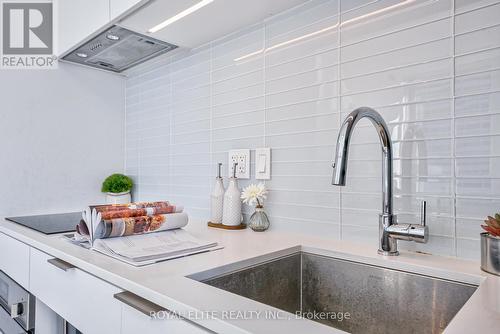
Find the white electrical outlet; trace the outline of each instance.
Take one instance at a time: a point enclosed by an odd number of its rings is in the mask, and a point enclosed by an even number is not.
[[[250,179],[250,149],[241,149],[239,150],[230,150],[228,156],[228,176],[232,178],[233,174],[234,164],[237,163],[236,172],[236,177],[242,179]]]

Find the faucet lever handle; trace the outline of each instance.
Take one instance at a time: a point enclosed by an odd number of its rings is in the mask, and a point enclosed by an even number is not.
[[[426,214],[427,216],[426,202],[424,199],[422,202],[421,200],[420,215],[420,225],[425,226],[426,226]]]

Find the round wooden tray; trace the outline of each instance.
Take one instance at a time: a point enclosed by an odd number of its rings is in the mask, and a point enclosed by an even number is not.
[[[242,224],[235,226],[227,226],[220,223],[215,223],[209,222],[206,224],[210,227],[222,229],[229,230],[241,230],[246,228],[247,226],[247,225],[242,223]]]

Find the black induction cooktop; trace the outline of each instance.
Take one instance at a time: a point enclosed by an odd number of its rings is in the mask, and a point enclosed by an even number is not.
[[[9,217],[5,219],[19,224],[35,230],[45,234],[55,234],[75,231],[76,226],[80,221],[82,217],[82,212],[74,212],[72,213],[52,214],[31,216]]]

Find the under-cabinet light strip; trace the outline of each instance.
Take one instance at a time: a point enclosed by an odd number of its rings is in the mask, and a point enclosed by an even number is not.
[[[154,33],[179,20],[187,16],[200,9],[213,2],[215,0],[203,0],[175,15],[172,17],[164,21],[148,30],[149,33]]]

